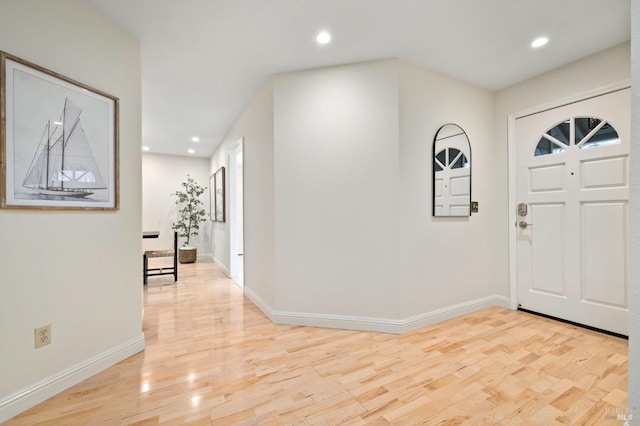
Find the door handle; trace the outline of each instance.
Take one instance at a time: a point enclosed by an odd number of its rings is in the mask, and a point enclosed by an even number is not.
[[[523,229],[527,228],[529,226],[533,226],[533,224],[525,222],[526,221],[520,221],[518,224],[519,227]]]

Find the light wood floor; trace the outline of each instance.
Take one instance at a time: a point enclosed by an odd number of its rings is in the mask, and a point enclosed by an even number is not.
[[[312,424],[316,425],[457,424],[545,425],[564,424],[622,424],[614,415],[627,405],[627,341],[523,313],[495,307],[401,336],[363,332],[272,325],[211,262],[182,266],[179,284],[174,286],[168,277],[151,278],[145,297],[144,329],[147,349],[7,422],[7,425],[186,424]]]

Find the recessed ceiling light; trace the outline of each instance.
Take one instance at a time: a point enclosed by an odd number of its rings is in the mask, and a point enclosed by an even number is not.
[[[147,146],[143,146],[142,149],[144,151],[148,151],[151,149]]]
[[[59,121],[54,121],[54,124],[57,125],[62,125],[63,123]]]
[[[194,154],[195,152],[195,150],[193,149],[189,149],[188,152],[190,154]]]
[[[327,44],[331,41],[332,37],[329,33],[325,31],[322,31],[317,34],[316,39],[317,43],[321,45],[323,45]]]
[[[196,136],[195,136],[190,139],[194,142],[199,142],[200,140],[200,138]]]
[[[549,38],[545,37],[538,37],[531,43],[531,47],[534,48],[538,48],[543,46],[547,44],[549,40]]]

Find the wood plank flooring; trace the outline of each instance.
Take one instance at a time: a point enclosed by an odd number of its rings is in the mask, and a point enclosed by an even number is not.
[[[153,278],[145,292],[144,330],[147,349],[10,420],[6,425],[122,425],[186,424],[199,425],[265,424],[321,425],[456,424],[490,425],[623,424],[615,415],[627,406],[627,341],[528,314],[495,307],[400,336],[387,334],[273,325],[211,262],[191,265],[181,265],[179,282],[175,286],[169,277]]]

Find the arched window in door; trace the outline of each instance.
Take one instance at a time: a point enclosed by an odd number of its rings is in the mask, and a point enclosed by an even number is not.
[[[561,153],[573,146],[579,149],[586,149],[620,143],[620,140],[617,132],[612,125],[605,120],[594,117],[572,117],[554,126],[542,135],[536,147],[534,155],[537,156]]]

